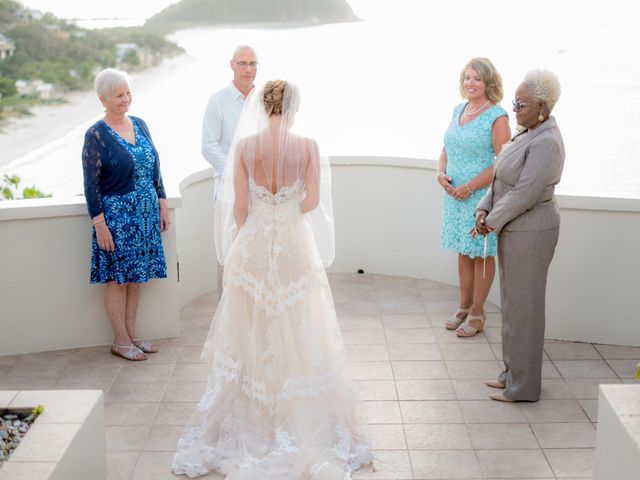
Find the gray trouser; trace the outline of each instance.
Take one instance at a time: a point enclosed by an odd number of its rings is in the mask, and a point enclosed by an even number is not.
[[[506,387],[504,395],[511,400],[532,401],[539,400],[541,389],[541,376],[545,323],[545,297],[548,268],[553,257],[559,234],[559,227],[542,231],[502,231],[499,236],[498,251],[502,320],[502,346],[505,369],[498,378]]]

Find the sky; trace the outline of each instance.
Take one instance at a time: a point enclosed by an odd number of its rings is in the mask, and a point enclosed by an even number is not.
[[[94,0],[19,0],[26,6],[30,8],[38,9],[44,12],[51,12],[61,18],[141,18],[145,19],[153,15],[172,3],[176,3],[177,0],[145,0],[141,1],[121,0],[96,1]]]
[[[432,2],[425,0],[347,0],[357,15],[367,19],[387,17],[401,17],[405,6],[414,10],[419,4],[425,8],[424,24],[427,28],[431,20],[443,14],[451,14],[459,17],[462,24],[474,25],[474,19],[485,17],[488,9],[494,11],[501,26],[516,34],[514,41],[518,40],[517,35],[520,31],[510,27],[519,26],[529,16],[539,17],[540,27],[528,33],[532,36],[544,36],[549,25],[557,25],[570,29],[575,22],[587,23],[640,22],[640,2],[633,0],[584,0],[578,3],[567,0],[539,0],[535,2],[515,2],[511,0],[490,0],[482,3],[477,0],[465,0]],[[19,0],[28,7],[49,11],[62,18],[109,18],[146,19],[178,0],[143,0],[139,1],[123,0]],[[461,35],[474,35],[485,26],[476,24],[476,30],[461,33]]]

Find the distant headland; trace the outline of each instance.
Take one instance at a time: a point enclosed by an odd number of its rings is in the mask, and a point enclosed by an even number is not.
[[[284,27],[289,26],[305,26],[356,21],[360,20],[354,13],[350,5],[344,0],[186,0],[182,0],[171,5],[146,21],[145,26],[154,29],[169,31],[192,26],[218,25],[223,26],[235,25],[268,26]]]

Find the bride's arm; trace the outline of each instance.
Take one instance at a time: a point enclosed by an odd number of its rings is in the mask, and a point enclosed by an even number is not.
[[[302,203],[302,213],[306,213],[313,210],[318,206],[320,199],[320,167],[319,150],[316,142],[310,139],[307,148],[309,158],[306,172],[305,181],[306,195]]]
[[[238,232],[245,222],[248,214],[249,204],[248,178],[244,158],[244,154],[243,152],[237,157],[234,174],[234,191],[235,195],[234,202],[234,216]]]

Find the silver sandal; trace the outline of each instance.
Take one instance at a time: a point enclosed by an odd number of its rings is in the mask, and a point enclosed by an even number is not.
[[[444,322],[445,328],[449,330],[456,330],[465,320],[473,308],[470,307],[466,309],[460,308],[459,307],[456,311],[451,317]],[[462,318],[457,316],[463,314]]]
[[[466,322],[457,329],[456,333],[458,337],[471,337],[483,331],[486,319],[485,312],[480,315],[475,315],[469,314],[466,318]],[[479,320],[480,322],[479,327],[474,327],[470,325],[470,322],[474,320]]]
[[[111,347],[111,352],[114,356],[118,356],[130,361],[142,361],[147,359],[147,358],[143,351],[134,344],[128,345],[120,345],[113,343]],[[138,357],[141,353],[142,358]],[[120,350],[122,349],[127,349],[124,351]]]
[[[146,354],[155,353],[159,352],[158,351],[158,347],[153,344],[143,339],[131,339],[133,345],[134,345],[139,349]]]

